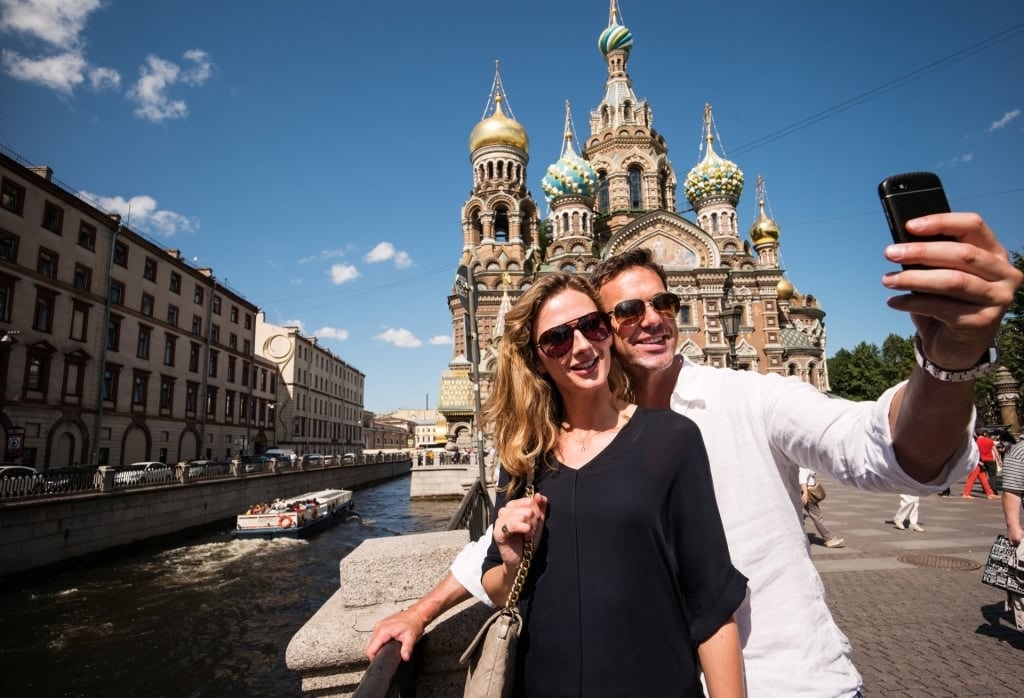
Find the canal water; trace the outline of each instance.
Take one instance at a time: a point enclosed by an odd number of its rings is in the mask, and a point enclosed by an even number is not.
[[[443,530],[459,504],[455,502],[410,502],[408,476],[356,490],[351,518],[308,540],[234,540],[230,527],[181,542],[151,548],[0,591],[0,696],[91,697],[101,696],[194,697],[285,697],[301,695],[299,677],[285,666],[285,648],[294,634],[339,587],[339,561],[367,538]]]

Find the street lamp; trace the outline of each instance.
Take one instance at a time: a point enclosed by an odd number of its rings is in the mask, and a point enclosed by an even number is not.
[[[741,305],[736,305],[723,310],[719,316],[725,337],[729,345],[729,363],[730,367],[735,369],[737,364],[736,349],[736,340],[738,336],[741,319],[742,319],[743,309]]]

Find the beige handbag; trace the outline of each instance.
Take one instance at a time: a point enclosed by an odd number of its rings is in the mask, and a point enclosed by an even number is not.
[[[523,627],[523,620],[517,607],[520,594],[529,570],[533,549],[532,540],[525,539],[523,553],[510,594],[505,606],[488,618],[460,659],[460,664],[469,664],[464,692],[465,698],[506,698],[511,695],[515,683],[516,667],[516,644]],[[525,496],[534,495],[532,471],[528,479]]]

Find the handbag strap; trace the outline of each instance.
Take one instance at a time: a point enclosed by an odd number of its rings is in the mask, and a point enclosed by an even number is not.
[[[533,547],[533,542],[532,537],[524,537],[522,557],[518,567],[511,591],[505,605],[505,609],[510,611],[516,608],[524,584],[527,577],[532,559]],[[535,492],[533,480],[534,478],[534,471],[532,468],[528,474],[525,492],[525,496],[532,497]]]

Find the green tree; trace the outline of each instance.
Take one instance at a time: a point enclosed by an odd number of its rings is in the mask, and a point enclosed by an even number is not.
[[[916,362],[914,354],[913,341],[913,335],[902,337],[896,334],[890,334],[883,343],[881,353],[882,364],[886,387],[890,386],[909,377]]]
[[[1000,354],[999,363],[1007,368],[1020,385],[1024,384],[1024,288],[1020,288],[1016,293],[1001,326],[996,342]],[[975,389],[976,403],[978,411],[978,423],[983,424],[994,424],[1002,422],[1002,417],[996,397],[994,382],[994,373],[977,380]],[[1017,269],[1024,272],[1024,255],[1016,251],[1011,253],[1011,260]],[[1020,420],[1020,405],[1018,405],[1018,420]]]
[[[829,379],[832,393],[838,396],[858,401],[876,399],[887,386],[884,379],[884,370],[880,351],[876,345],[862,342],[851,351],[842,348],[828,361]]]

